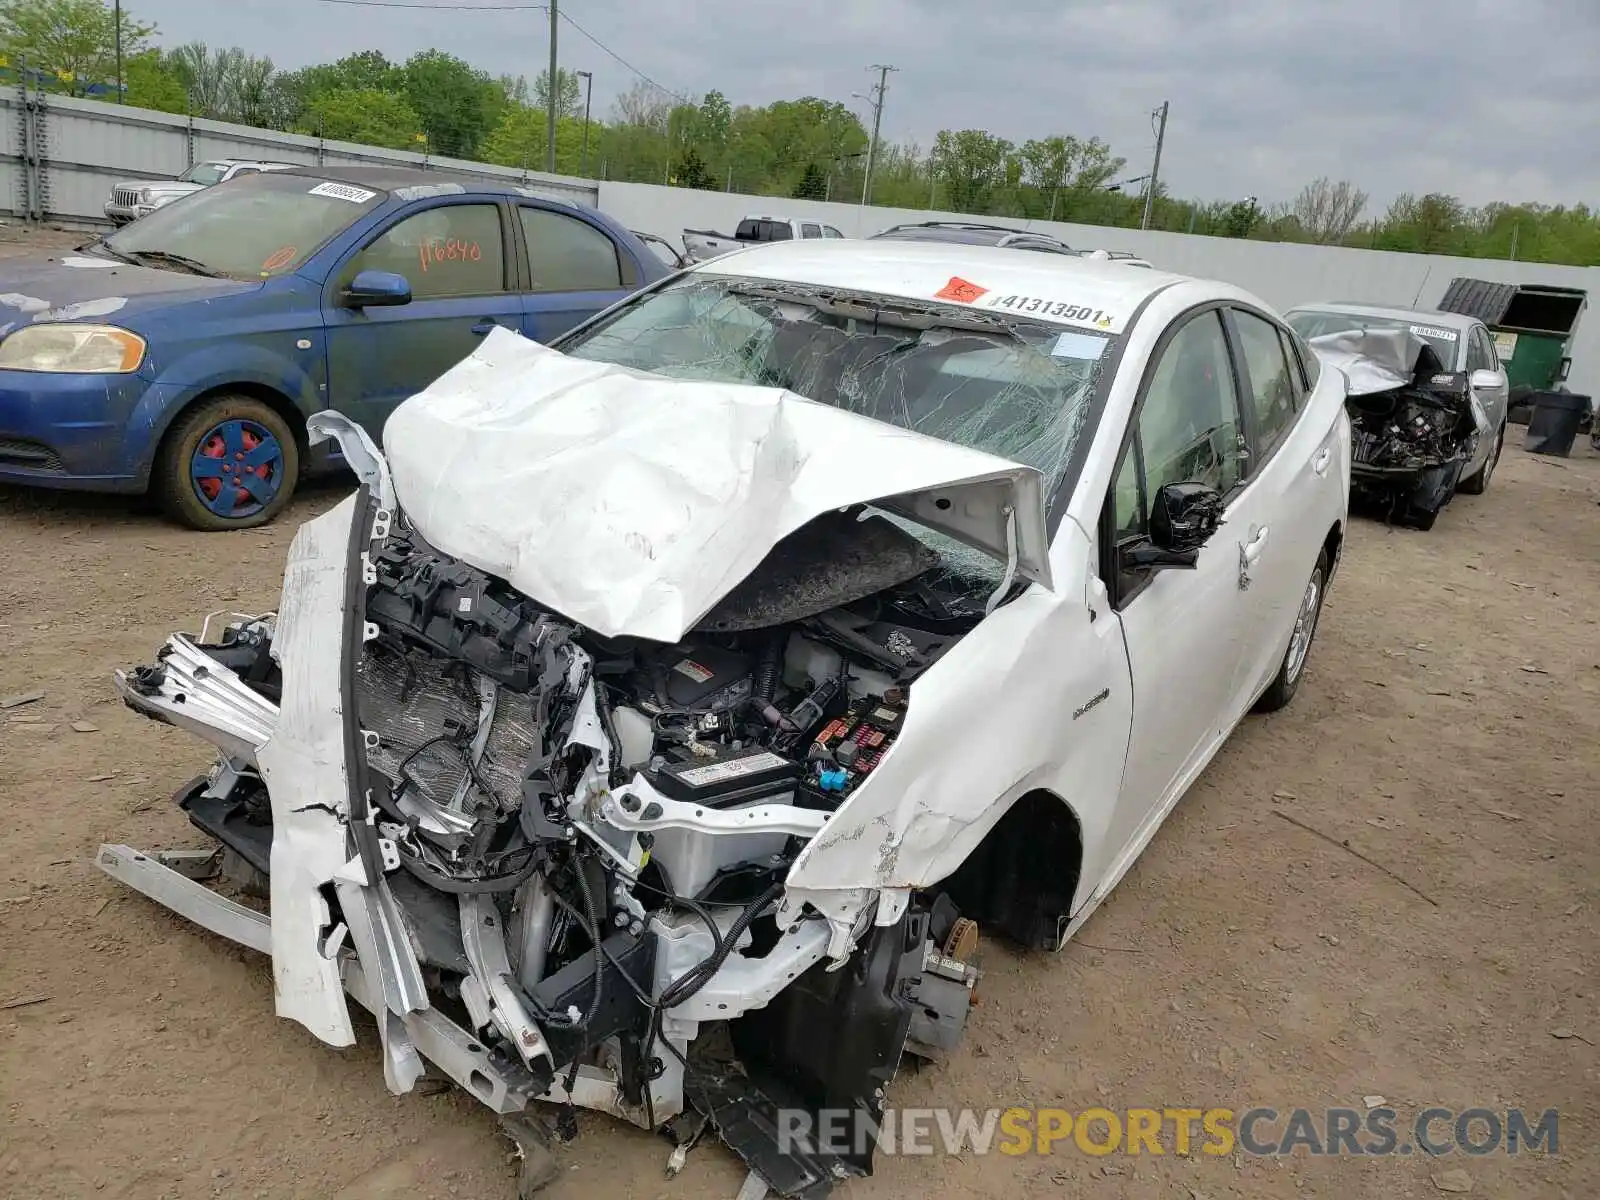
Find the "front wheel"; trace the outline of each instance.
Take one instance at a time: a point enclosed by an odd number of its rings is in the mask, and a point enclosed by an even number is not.
[[[209,400],[181,417],[164,441],[154,467],[152,486],[168,514],[182,523],[204,532],[255,527],[271,520],[290,502],[299,473],[298,446],[291,428],[281,415],[260,400],[238,395],[226,395]]]
[[[1330,563],[1327,553],[1324,549],[1319,556],[1296,613],[1296,617],[1288,648],[1275,678],[1255,704],[1254,711],[1263,713],[1281,710],[1292,700],[1302,680],[1324,599]]]
[[[1503,449],[1504,435],[1505,431],[1502,425],[1489,454],[1480,470],[1469,479],[1463,480],[1457,489],[1464,494],[1481,495],[1487,490],[1490,479],[1497,465]]]

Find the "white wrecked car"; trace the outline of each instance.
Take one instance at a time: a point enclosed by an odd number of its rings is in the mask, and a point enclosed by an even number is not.
[[[970,998],[978,927],[1035,948],[1057,948],[1090,916],[1243,715],[1294,696],[1341,545],[1348,500],[1350,436],[1342,375],[1319,362],[1257,299],[1230,286],[1075,259],[916,243],[787,242],[725,255],[619,304],[551,350],[503,332],[389,417],[384,456],[340,416],[314,417],[310,436],[338,438],[361,490],[296,534],[277,613],[170,641],[156,664],[117,677],[127,704],[214,742],[222,758],[176,800],[219,849],[156,855],[104,846],[103,869],[214,932],[272,954],[276,1009],[334,1046],[354,1041],[347,993],[376,1015],[388,1086],[405,1093],[431,1064],[503,1115],[539,1099],[605,1111],[688,1144],[708,1122],[778,1194],[810,1197],[871,1166],[872,1131],[903,1053],[935,1057],[958,1041]],[[197,880],[269,898],[269,918]]]

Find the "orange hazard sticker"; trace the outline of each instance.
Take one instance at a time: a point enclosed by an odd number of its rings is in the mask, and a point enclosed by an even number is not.
[[[934,294],[935,298],[965,303],[973,303],[988,292],[988,289],[958,277],[951,277],[947,284]]]

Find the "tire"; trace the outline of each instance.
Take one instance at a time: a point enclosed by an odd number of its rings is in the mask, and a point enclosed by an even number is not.
[[[299,452],[293,430],[281,415],[260,400],[235,394],[215,397],[181,416],[164,439],[152,472],[152,489],[170,518],[197,530],[215,532],[254,527],[271,521],[289,503],[299,478]]]
[[[1325,598],[1329,572],[1329,559],[1325,549],[1320,553],[1297,612],[1295,629],[1277,675],[1255,704],[1253,711],[1260,713],[1276,712],[1287,706],[1294,697],[1303,678]]]
[[[1498,433],[1490,455],[1478,472],[1473,476],[1460,482],[1457,489],[1460,493],[1472,495],[1481,495],[1487,490],[1490,480],[1503,450],[1505,428],[1503,423]]]

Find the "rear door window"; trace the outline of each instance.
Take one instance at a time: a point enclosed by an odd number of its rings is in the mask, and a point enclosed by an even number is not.
[[[822,235],[821,227],[817,224],[813,223],[804,223],[802,226],[802,237],[808,239],[820,238]]]
[[[1234,310],[1233,318],[1248,379],[1251,409],[1254,417],[1257,458],[1264,457],[1281,439],[1293,422],[1296,406],[1296,391],[1291,376],[1291,367],[1275,325],[1256,315],[1242,310]]]
[[[536,293],[616,290],[624,285],[618,246],[601,230],[576,217],[540,208],[519,205],[519,213],[525,238],[531,278],[531,290]]]

